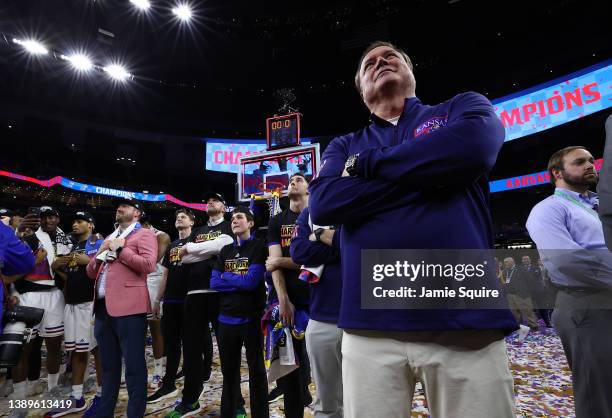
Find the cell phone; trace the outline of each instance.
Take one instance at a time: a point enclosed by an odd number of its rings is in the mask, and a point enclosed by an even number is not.
[[[41,212],[40,207],[30,207],[28,210],[28,214],[32,214],[40,216]]]

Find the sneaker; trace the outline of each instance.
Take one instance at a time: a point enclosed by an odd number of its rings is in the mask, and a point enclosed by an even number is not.
[[[161,387],[162,381],[162,377],[158,375],[153,375],[149,381],[149,383],[148,385],[149,389],[157,390]]]
[[[13,381],[12,379],[7,379],[0,388],[0,397],[6,397],[10,395],[10,394],[14,392]]]
[[[157,403],[162,400],[174,397],[178,395],[178,391],[175,387],[171,388],[164,388],[163,386],[153,394],[147,398],[147,404]]]
[[[184,372],[182,368],[176,375],[176,379],[174,380],[179,381],[184,380]]]
[[[78,400],[71,396],[65,400],[65,404],[68,408],[59,408],[48,412],[44,414],[44,418],[54,418],[59,417],[70,414],[83,411],[87,408],[85,399],[82,397]]]
[[[169,413],[165,415],[165,418],[180,418],[192,416],[198,413],[202,409],[198,401],[190,405],[182,403],[182,402],[178,404],[174,410]]]
[[[520,329],[518,331],[518,340],[519,342],[523,342],[527,337],[530,331],[530,328],[527,326],[521,324],[520,327]]]
[[[239,406],[236,411],[236,418],[247,418],[246,410],[245,410],[244,406]]]
[[[271,403],[283,398],[284,395],[282,389],[278,386],[276,386],[269,394],[269,403]]]
[[[45,392],[45,386],[40,380],[36,380],[34,381],[28,381],[27,386],[27,397],[34,396],[41,394]]]
[[[83,416],[83,418],[92,418],[96,416],[97,408],[98,408],[101,401],[101,397],[97,395],[92,399],[92,400]]]

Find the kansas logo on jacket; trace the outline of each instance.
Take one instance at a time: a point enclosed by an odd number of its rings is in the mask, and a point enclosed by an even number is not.
[[[431,133],[433,131],[437,130],[446,126],[448,121],[448,116],[438,116],[429,119],[425,122],[417,127],[414,131],[414,139],[422,135]]]

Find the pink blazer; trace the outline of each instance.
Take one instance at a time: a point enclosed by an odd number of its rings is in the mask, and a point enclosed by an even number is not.
[[[105,297],[107,313],[112,316],[124,316],[151,312],[151,305],[147,285],[147,275],[156,270],[158,247],[157,238],[152,230],[141,228],[126,237],[126,242],[117,259],[109,264],[105,284]],[[87,266],[87,275],[96,281],[96,293],[99,275],[103,264],[93,257]]]

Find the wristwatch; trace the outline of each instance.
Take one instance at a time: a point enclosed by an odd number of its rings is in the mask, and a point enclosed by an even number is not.
[[[319,228],[314,231],[314,234],[316,238],[316,242],[321,242],[321,236],[325,230],[324,228]]]
[[[345,169],[350,176],[357,176],[357,166],[359,154],[358,153],[350,156],[348,158],[345,164]]]

